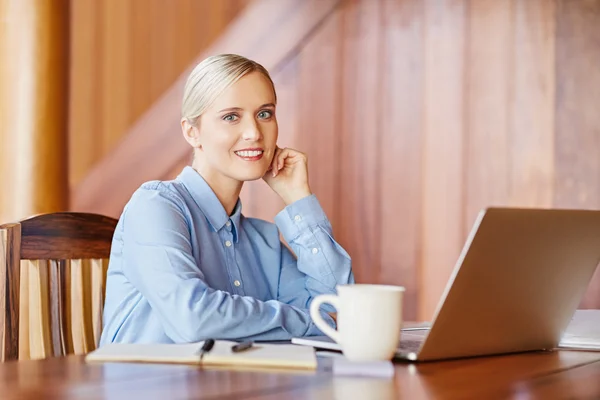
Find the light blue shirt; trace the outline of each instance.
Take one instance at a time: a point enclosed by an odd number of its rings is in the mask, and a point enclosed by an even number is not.
[[[335,286],[354,282],[349,254],[333,239],[330,223],[314,194],[285,207],[275,218],[276,225],[262,220],[243,217],[239,200],[230,217],[210,187],[194,169],[187,166],[175,180],[146,182],[136,191],[124,209],[114,234],[108,271],[101,345],[113,342],[132,343],[171,343],[194,342],[209,338],[222,339],[285,340],[294,337],[322,334],[310,318],[308,309],[313,298],[319,294],[336,293]],[[325,312],[334,310],[325,306],[321,310],[322,317],[333,326],[335,321]],[[280,232],[296,254],[297,259],[280,240]]]

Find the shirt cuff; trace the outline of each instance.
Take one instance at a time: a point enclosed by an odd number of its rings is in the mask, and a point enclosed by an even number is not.
[[[330,223],[319,202],[314,194],[296,201],[287,206],[279,213],[275,216],[275,222],[286,240],[288,242],[292,241],[299,236],[302,232],[308,228],[316,225],[325,224],[329,227]]]

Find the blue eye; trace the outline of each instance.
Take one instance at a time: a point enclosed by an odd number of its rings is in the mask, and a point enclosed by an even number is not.
[[[258,113],[258,117],[261,119],[267,119],[271,118],[273,114],[272,112],[267,110],[263,110]]]
[[[233,122],[237,120],[238,118],[239,117],[235,114],[229,114],[222,117],[223,120],[229,122]]]

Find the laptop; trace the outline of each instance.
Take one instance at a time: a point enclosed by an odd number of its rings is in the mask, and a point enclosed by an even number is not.
[[[557,347],[566,328],[575,312],[600,261],[600,211],[582,210],[504,208],[494,207],[480,211],[462,250],[428,329],[403,330],[395,358],[413,361],[427,361],[534,351],[550,350]],[[327,337],[292,338],[292,343],[333,350],[341,350],[340,346]]]

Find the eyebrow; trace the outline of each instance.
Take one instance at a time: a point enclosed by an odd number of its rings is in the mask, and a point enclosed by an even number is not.
[[[223,109],[219,111],[217,112],[219,113],[233,111],[243,111],[243,109],[239,107],[232,107],[230,108]],[[275,108],[275,104],[271,103],[267,103],[260,106],[258,109],[269,108]]]

